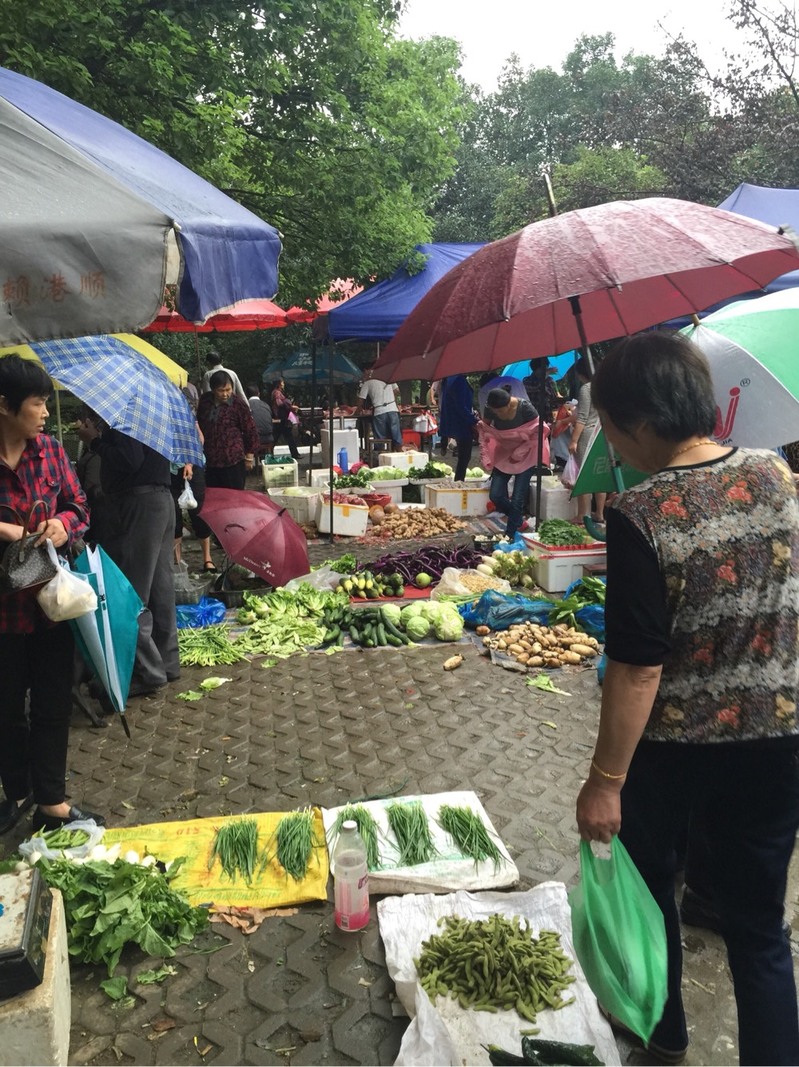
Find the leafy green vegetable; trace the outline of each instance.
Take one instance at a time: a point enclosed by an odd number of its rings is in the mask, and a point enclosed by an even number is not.
[[[165,965],[160,968],[142,971],[136,975],[136,982],[141,985],[147,985],[159,983],[163,981],[168,977],[177,974],[177,969],[173,966],[169,965]]]
[[[584,530],[567,520],[559,519],[546,519],[536,530],[536,540],[548,545],[561,546],[580,545],[589,543],[590,539]]]
[[[232,681],[232,678],[222,677],[216,677],[212,676],[204,679],[200,682],[200,688],[203,690],[213,690],[220,687],[226,683]]]
[[[105,965],[111,977],[125,946],[136,943],[147,956],[172,957],[179,945],[188,943],[209,924],[206,909],[192,906],[186,899],[172,888],[170,883],[179,869],[181,861],[174,861],[168,873],[162,873],[157,866],[144,866],[120,860],[115,862],[91,861],[79,865],[69,861],[40,859],[36,865],[48,886],[59,889],[63,895],[70,954],[83,962]]]
[[[555,687],[550,676],[544,673],[540,673],[533,679],[527,679],[527,685],[541,690],[546,692],[557,693],[555,694],[570,696],[568,692]]]
[[[411,466],[407,472],[407,476],[411,479],[438,479],[446,477],[452,474],[452,468],[444,465],[429,462],[423,467]],[[448,467],[442,471],[441,466]]]
[[[235,883],[238,874],[242,875],[249,886],[252,882],[258,857],[258,826],[255,818],[242,818],[225,822],[217,829],[212,845],[208,866],[210,870],[218,858],[225,874]]]
[[[190,690],[177,694],[177,698],[189,702],[199,701],[204,698],[204,693],[196,690]]]
[[[120,1001],[128,995],[128,989],[127,978],[122,976],[108,979],[100,983],[100,987],[113,1001]]]

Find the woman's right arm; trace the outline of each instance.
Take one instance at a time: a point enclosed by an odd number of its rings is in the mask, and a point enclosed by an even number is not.
[[[3,542],[10,543],[22,539],[24,532],[24,528],[20,525],[4,522],[0,522],[0,538]]]

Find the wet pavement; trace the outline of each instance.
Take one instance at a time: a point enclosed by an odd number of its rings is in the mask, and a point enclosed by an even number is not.
[[[441,670],[451,644],[402,649],[346,650],[332,657],[317,652],[264,666],[262,658],[223,669],[234,681],[192,704],[176,697],[219,669],[190,668],[157,696],[130,701],[130,741],[115,720],[98,730],[76,709],[71,735],[68,790],[71,799],[104,813],[113,826],[261,811],[289,810],[308,803],[329,806],[389,792],[428,793],[457,789],[475,789],[520,870],[522,889],[552,879],[574,884],[579,866],[573,803],[588,764],[598,717],[599,690],[594,669],[563,668],[555,681],[569,696],[550,694],[526,687],[524,676],[493,666],[474,646],[461,645],[466,662],[454,673]],[[335,928],[331,902],[301,905],[295,915],[268,918],[249,936],[220,923],[177,952],[175,974],[159,985],[137,986],[135,975],[162,962],[134,953],[125,954],[116,973],[128,977],[134,1005],[116,1006],[98,987],[106,976],[99,968],[72,965],[73,1021],[69,1064],[392,1064],[408,1021],[398,1014],[378,932],[373,899],[371,926],[360,935],[346,935]],[[686,927],[684,988],[692,1038],[687,1064],[736,1063],[734,1003],[720,938]],[[622,1044],[622,1062],[653,1062]],[[792,921],[797,901],[797,879],[791,880],[787,916]],[[317,560],[332,554],[329,544],[311,550]],[[340,541],[336,555],[351,546]]]

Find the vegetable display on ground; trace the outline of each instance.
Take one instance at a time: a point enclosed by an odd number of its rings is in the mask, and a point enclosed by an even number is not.
[[[240,874],[249,886],[252,882],[258,860],[258,824],[252,817],[226,821],[217,829],[212,843],[208,866],[209,870],[219,861],[225,874],[234,882]]]
[[[483,558],[481,554],[466,546],[425,546],[417,550],[388,554],[377,559],[368,565],[368,569],[375,577],[389,577],[398,573],[406,584],[415,585],[417,576],[421,573],[430,575],[433,580],[439,581],[445,568],[472,569],[482,562]],[[423,514],[424,513],[411,511],[405,515]]]
[[[426,508],[402,509],[395,513],[387,514],[380,524],[372,528],[372,535],[379,538],[412,539],[437,537],[445,534],[458,532],[466,528],[466,522],[451,515],[443,508]]]
[[[491,860],[496,870],[505,859],[480,816],[468,806],[442,805],[439,810],[438,820],[443,829],[452,837],[454,843],[463,854],[474,859],[475,863],[485,860]]]
[[[301,811],[292,812],[283,817],[278,823],[275,831],[276,855],[278,862],[295,881],[302,881],[306,875],[309,861],[313,850],[319,843],[315,839],[312,809],[306,808]]]
[[[563,624],[550,627],[528,622],[513,625],[506,631],[482,633],[486,627],[477,627],[477,633],[482,635],[482,643],[488,650],[496,650],[513,657],[521,665],[531,668],[555,668],[567,665],[577,665],[598,655],[599,645],[596,639]]]
[[[428,818],[421,801],[416,800],[408,802],[396,802],[387,806],[386,813],[390,828],[395,836],[400,854],[398,863],[399,867],[419,865],[430,861],[437,853],[431,834]]]
[[[463,620],[454,605],[437,601],[414,601],[402,608],[394,603],[366,608],[358,608],[343,604],[334,605],[326,611],[322,621],[325,626],[322,645],[342,647],[348,635],[354,645],[366,648],[407,645],[429,636],[432,630],[438,640],[448,642],[460,640],[464,627]]]
[[[548,1008],[560,1009],[575,999],[564,1000],[561,995],[576,978],[568,973],[574,962],[562,951],[558,932],[542,930],[537,938],[532,936],[530,925],[521,921],[517,915],[512,920],[495,913],[487,920],[469,920],[456,916],[446,916],[438,921],[444,932],[435,934],[422,943],[420,956],[414,961],[422,986],[433,1002],[438,995],[457,999],[462,1008],[492,1012],[514,1009],[525,1020],[535,1024],[539,1012]]]

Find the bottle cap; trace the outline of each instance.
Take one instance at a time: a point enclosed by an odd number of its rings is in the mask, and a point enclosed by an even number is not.
[[[357,824],[355,820],[345,820],[342,824],[342,830],[352,830],[357,829]]]

